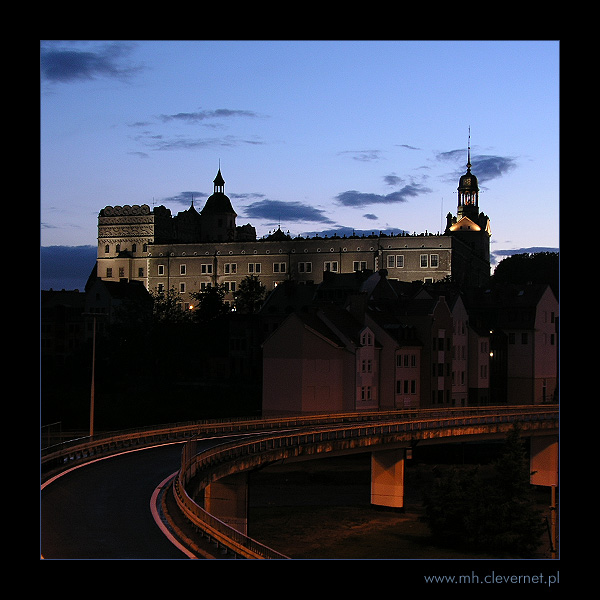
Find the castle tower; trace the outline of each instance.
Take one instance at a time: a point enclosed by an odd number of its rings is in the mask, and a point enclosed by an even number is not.
[[[463,242],[464,246],[470,249],[473,257],[461,267],[462,275],[460,280],[479,284],[489,276],[490,254],[490,243],[491,231],[489,217],[479,210],[479,192],[478,179],[471,171],[470,130],[467,157],[467,172],[459,178],[457,213],[455,218],[450,212],[447,216],[447,224],[445,234],[452,236]]]
[[[214,181],[214,189],[213,193],[207,200],[205,205],[200,214],[202,218],[202,241],[234,241],[236,228],[236,220],[237,215],[234,210],[230,200],[224,193],[224,186],[225,182],[219,169]]]
[[[477,177],[471,173],[470,138],[469,132],[468,156],[467,161],[467,172],[459,179],[458,194],[458,199],[457,216],[459,221],[463,217],[467,217],[476,222],[479,215],[479,190]]]

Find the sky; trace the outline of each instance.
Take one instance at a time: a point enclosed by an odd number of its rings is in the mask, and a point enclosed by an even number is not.
[[[470,143],[472,171],[480,182],[479,208],[490,218],[492,262],[519,252],[559,251],[559,41],[500,41],[254,40],[41,40],[40,45],[40,189],[41,289],[82,289],[95,261],[98,212],[106,206],[142,204],[166,206],[175,215],[193,205],[200,211],[213,189],[213,181],[220,168],[240,226],[250,222],[260,238],[279,227],[293,236],[316,233],[387,232],[442,232],[447,212],[456,213],[458,179],[466,170],[467,150]]]

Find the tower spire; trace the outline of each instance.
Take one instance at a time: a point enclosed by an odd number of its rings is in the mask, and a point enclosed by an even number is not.
[[[471,156],[470,137],[470,127],[469,125],[468,132],[468,154],[467,167],[468,171],[470,171],[471,165]]]

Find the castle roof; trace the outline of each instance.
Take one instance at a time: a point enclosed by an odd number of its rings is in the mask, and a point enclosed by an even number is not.
[[[214,184],[214,193],[208,198],[204,207],[201,212],[202,215],[213,214],[232,214],[237,216],[234,210],[230,200],[224,193],[224,186],[225,182],[219,168],[219,170],[213,182]]]

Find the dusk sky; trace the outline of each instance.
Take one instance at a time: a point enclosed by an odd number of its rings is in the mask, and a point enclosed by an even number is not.
[[[41,287],[83,287],[96,255],[98,211],[107,205],[142,204],[167,206],[174,215],[194,204],[199,211],[213,190],[213,180],[220,165],[227,193],[238,215],[237,225],[252,223],[260,237],[279,227],[294,236],[318,232],[399,231],[436,233],[444,229],[446,213],[456,213],[458,179],[466,170],[468,137],[470,127],[472,171],[480,182],[480,209],[490,217],[494,260],[519,251],[559,250],[559,41],[57,41],[40,43],[40,151]],[[63,258],[88,245],[82,276],[75,261]]]

